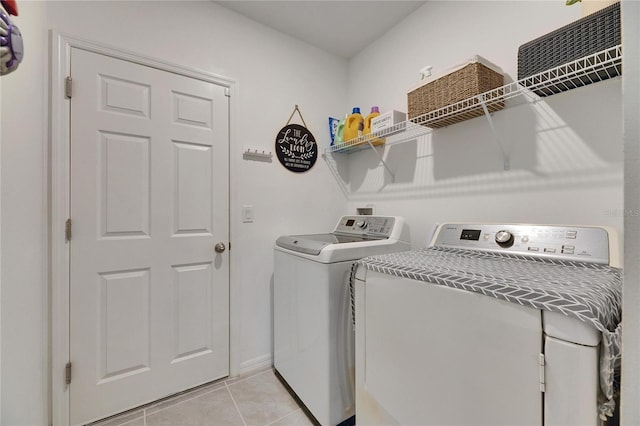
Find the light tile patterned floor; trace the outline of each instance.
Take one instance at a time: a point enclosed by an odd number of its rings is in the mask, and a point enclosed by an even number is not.
[[[314,424],[308,417],[280,382],[272,370],[268,369],[243,377],[216,382],[163,400],[93,424],[92,426],[295,426],[305,426]]]

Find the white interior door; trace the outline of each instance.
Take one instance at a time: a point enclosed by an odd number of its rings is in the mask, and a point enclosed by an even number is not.
[[[228,216],[228,99],[222,86],[74,48],[71,53],[71,72],[74,93],[71,102],[71,214],[73,231],[70,247],[70,359],[74,368],[70,390],[70,421],[74,424],[95,420],[200,384],[226,376],[229,368],[229,252],[215,253],[215,243],[229,241]]]

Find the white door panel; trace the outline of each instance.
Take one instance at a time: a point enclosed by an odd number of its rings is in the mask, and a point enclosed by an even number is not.
[[[216,242],[228,243],[228,101],[222,86],[73,48],[71,72],[75,89],[71,103],[71,215],[72,221],[70,299],[71,330],[70,356],[73,366],[73,380],[70,388],[71,422],[75,424],[101,418],[227,375],[229,362],[228,331],[228,253],[214,253]]]

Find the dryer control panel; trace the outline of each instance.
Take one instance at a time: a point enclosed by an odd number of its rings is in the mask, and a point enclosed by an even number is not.
[[[598,227],[543,225],[509,224],[442,224],[438,229],[434,245],[440,247],[458,248],[488,251],[495,251],[596,263],[609,264],[609,235],[606,229]]]

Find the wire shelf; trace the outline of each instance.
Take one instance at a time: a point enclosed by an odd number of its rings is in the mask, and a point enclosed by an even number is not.
[[[384,139],[391,138],[395,136],[401,136],[402,141],[416,138],[432,131],[433,130],[409,121],[405,121],[397,124],[371,134],[361,136],[336,145],[333,145],[325,149],[325,153],[332,152],[354,152],[365,149],[368,149],[380,144],[378,139]]]
[[[469,114],[483,103],[490,109],[498,106],[505,101],[520,95],[534,93],[540,96],[547,96],[621,75],[622,47],[619,45],[539,73],[481,94],[427,113],[412,119],[414,123],[429,127],[430,123],[441,121],[451,116]]]
[[[416,117],[409,121],[403,122],[386,129],[326,148],[324,153],[340,153],[353,152],[368,148],[374,148],[372,141],[378,138],[393,138],[387,144],[414,139],[432,132],[430,125],[446,122],[449,118],[462,116],[470,118],[485,114],[502,108],[506,100],[523,95],[535,98],[551,95],[618,76],[622,74],[622,46],[618,45],[599,52],[519,80],[464,100],[438,109]]]

